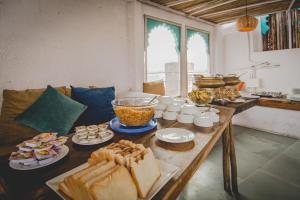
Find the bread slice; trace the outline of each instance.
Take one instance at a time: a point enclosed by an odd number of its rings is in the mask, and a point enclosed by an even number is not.
[[[94,200],[92,196],[91,195],[90,188],[95,182],[100,181],[113,172],[118,169],[119,166],[114,166],[116,167],[111,168],[100,175],[97,176],[92,178],[93,179],[90,179],[80,186],[80,191],[82,192],[82,196],[86,197],[83,199],[88,200]]]
[[[79,183],[81,183],[82,184],[95,177],[102,174],[103,173],[116,166],[116,163],[114,161],[110,161],[108,162],[107,162],[103,165],[102,165],[99,167],[92,171],[90,171],[83,176],[82,176],[78,179]]]
[[[91,197],[92,195],[93,200],[136,200],[137,198],[137,192],[136,187],[129,172],[128,173],[128,169],[123,166],[119,166],[118,168],[109,175],[104,178],[98,180],[98,181],[94,182],[90,189]]]
[[[84,198],[81,195],[78,183],[77,184],[77,180],[81,177],[84,176],[90,172],[95,170],[96,169],[106,164],[107,162],[108,161],[103,161],[96,164],[97,165],[90,166],[84,169],[79,171],[74,174],[67,177],[65,179],[66,186],[67,186],[71,194],[73,194],[73,196],[75,200]]]
[[[153,153],[149,147],[147,151],[142,159],[137,162],[135,162],[131,163],[131,167],[130,171],[134,181],[137,187],[139,195],[139,197],[144,198],[145,198],[154,184],[158,179],[161,175],[159,165],[153,154]]]
[[[68,198],[73,199],[73,197],[70,191],[66,185],[64,181],[62,182],[60,182],[59,185],[59,190],[63,192]]]

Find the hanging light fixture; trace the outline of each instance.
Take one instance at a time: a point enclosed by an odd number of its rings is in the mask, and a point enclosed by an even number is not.
[[[255,30],[258,24],[258,20],[255,17],[248,15],[248,12],[247,5],[248,7],[247,0],[246,1],[246,15],[242,17],[241,17],[238,19],[236,24],[237,26],[238,31],[243,32],[249,32]]]

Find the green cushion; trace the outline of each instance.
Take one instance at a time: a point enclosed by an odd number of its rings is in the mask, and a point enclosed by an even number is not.
[[[61,135],[67,134],[70,130],[77,119],[83,113],[87,107],[58,92],[49,85],[46,90],[26,111],[19,115],[16,119],[17,122],[35,129],[41,132],[57,132]]]

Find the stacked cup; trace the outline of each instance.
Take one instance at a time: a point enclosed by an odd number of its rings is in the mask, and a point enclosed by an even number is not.
[[[208,107],[196,107],[195,105],[185,104],[185,100],[181,99],[174,99],[168,96],[161,96],[158,98],[159,102],[155,109],[155,118],[162,118],[166,120],[176,120],[181,123],[187,124],[191,124],[193,123],[200,128],[201,132],[212,132],[214,123],[218,123],[220,120],[218,113],[217,115],[218,110],[213,108],[209,109]]]

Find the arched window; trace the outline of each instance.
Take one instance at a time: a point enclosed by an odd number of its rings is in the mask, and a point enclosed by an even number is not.
[[[187,29],[187,60],[188,82],[188,90],[189,92],[192,88],[193,76],[195,74],[208,74],[209,72],[209,35],[208,33]]]
[[[146,67],[147,65],[146,73],[146,77],[147,81],[154,81],[163,79],[165,82],[166,90],[166,94],[171,96],[175,96],[180,95],[180,67],[179,63],[180,51],[180,27],[175,25],[160,21],[152,19],[147,18],[147,33],[146,60]]]

